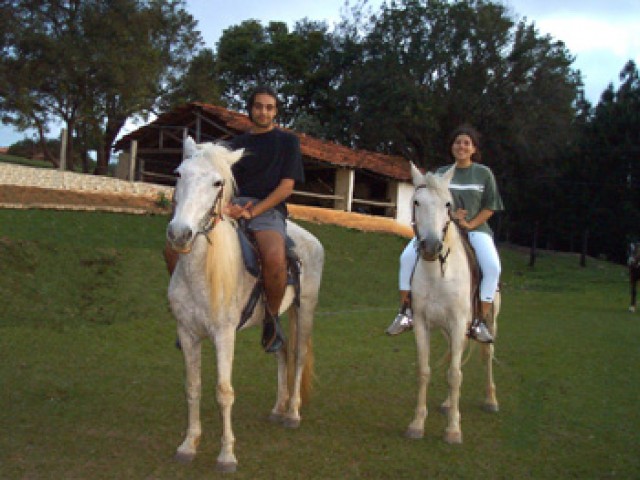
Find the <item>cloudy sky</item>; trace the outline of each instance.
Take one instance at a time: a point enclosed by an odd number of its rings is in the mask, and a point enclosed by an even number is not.
[[[626,62],[631,58],[640,66],[640,0],[503,0],[517,18],[526,17],[527,21],[534,23],[541,34],[550,34],[554,39],[562,40],[575,58],[574,67],[582,72],[587,97],[593,104],[597,103],[600,95],[609,83],[618,84],[618,74]],[[285,21],[292,25],[296,21],[306,17],[312,20],[324,20],[331,26],[339,21],[346,0],[242,0],[234,2],[227,0],[186,0],[188,10],[197,19],[207,47],[214,48],[224,29],[236,25],[247,19],[257,19],[264,24],[272,20]],[[25,134],[16,132],[10,127],[0,125],[0,146],[7,146],[23,138]],[[382,0],[369,0],[369,4],[375,11],[382,4]]]

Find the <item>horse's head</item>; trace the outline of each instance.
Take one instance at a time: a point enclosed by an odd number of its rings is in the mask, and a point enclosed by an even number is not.
[[[233,151],[220,144],[208,143],[198,145],[191,137],[187,137],[184,143],[184,150],[183,161],[176,170],[178,176],[173,198],[174,204],[174,215],[167,228],[167,240],[174,250],[184,253],[189,252],[198,233],[207,233],[221,217],[223,208],[229,201],[233,193],[235,186],[230,166],[241,158],[243,150]]]
[[[448,188],[454,173],[453,167],[441,176],[432,173],[422,174],[412,163],[411,167],[413,184],[415,188],[412,200],[412,225],[418,244],[419,253],[425,261],[434,261],[442,252],[446,235],[451,221],[450,212],[453,201],[451,194]]]

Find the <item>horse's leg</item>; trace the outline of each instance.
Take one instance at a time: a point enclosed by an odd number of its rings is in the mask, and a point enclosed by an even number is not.
[[[424,315],[414,316],[414,330],[417,348],[418,366],[418,388],[417,403],[414,418],[410,424],[405,434],[408,438],[417,439],[424,437],[424,425],[428,414],[427,401],[427,391],[431,373],[429,363],[430,337],[430,333],[426,326]]]
[[[217,381],[216,396],[220,411],[222,423],[222,428],[221,449],[217,459],[217,470],[223,472],[235,472],[237,467],[237,460],[234,453],[235,438],[233,434],[231,416],[232,407],[234,402],[235,396],[231,381],[232,367],[234,355],[235,333],[235,329],[232,327],[218,331],[213,339],[216,347],[217,369],[218,377]]]
[[[303,382],[310,382],[312,374],[313,362],[313,353],[311,341],[311,335],[313,316],[313,311],[309,311],[303,304],[299,310],[294,307],[289,310],[289,319],[290,325],[289,336],[291,340],[288,351],[287,368],[288,383],[290,388],[288,410],[283,424],[290,429],[299,427],[301,420],[300,410],[303,399],[303,389],[306,396],[311,385],[303,385]]]
[[[636,302],[637,286],[638,276],[631,268],[629,272],[630,288],[630,293],[631,299],[629,309],[630,312],[635,312],[636,308]]]
[[[496,395],[496,388],[493,375],[493,366],[495,343],[490,344],[482,344],[482,357],[486,366],[487,381],[486,388],[486,395],[483,409],[488,412],[495,413],[499,411],[499,406]],[[497,319],[500,307],[501,297],[499,291],[495,297],[490,320],[490,329],[495,340],[497,337],[498,326]]]
[[[448,350],[443,360],[443,364],[446,363],[451,364],[451,341],[449,333],[442,329],[440,330],[445,338],[447,345],[449,345]],[[439,408],[439,412],[447,416],[451,401],[448,393],[446,398],[440,406]],[[445,376],[445,382],[446,380],[446,374]]]
[[[447,416],[448,418],[445,433],[445,441],[450,444],[457,444],[462,443],[462,434],[460,426],[459,400],[462,381],[461,361],[465,343],[465,334],[466,322],[459,322],[452,328],[450,345],[451,355],[450,364],[447,376],[449,387]]]
[[[275,404],[270,413],[269,420],[275,423],[279,423],[283,421],[286,413],[289,396],[287,370],[287,348],[282,348],[276,353],[277,367],[277,392]]]
[[[185,463],[192,461],[196,454],[201,435],[200,407],[201,389],[201,343],[200,339],[194,337],[187,331],[183,328],[178,327],[178,334],[185,363],[186,379],[185,386],[188,411],[188,425],[185,439],[177,449],[176,460]]]
[[[486,394],[483,409],[488,412],[495,413],[499,411],[499,405],[496,396],[496,389],[493,376],[494,344],[482,344],[482,355],[485,365],[487,377],[486,378]]]

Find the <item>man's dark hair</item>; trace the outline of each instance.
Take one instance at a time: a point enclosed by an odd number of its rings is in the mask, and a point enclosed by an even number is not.
[[[258,94],[265,94],[270,96],[275,99],[276,103],[276,107],[279,111],[280,106],[280,102],[274,89],[269,86],[265,85],[259,85],[252,90],[250,95],[247,101],[247,111],[250,119],[252,119],[252,110],[255,98]]]
[[[476,128],[469,124],[462,124],[455,129],[452,133],[448,144],[449,146],[449,155],[451,155],[451,148],[456,139],[460,135],[466,135],[470,137],[473,144],[477,151],[471,157],[472,161],[477,163],[481,162],[480,141],[480,134]]]

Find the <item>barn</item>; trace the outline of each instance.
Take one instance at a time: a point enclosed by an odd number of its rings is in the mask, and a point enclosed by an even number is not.
[[[307,182],[296,187],[290,203],[351,211],[394,218],[401,223],[408,224],[410,220],[409,204],[412,191],[409,162],[401,157],[353,149],[291,131],[299,137]],[[184,138],[190,134],[197,142],[218,141],[228,139],[251,128],[249,116],[215,105],[193,102],[181,106],[160,115],[152,122],[126,135],[115,144],[114,151],[119,152],[117,176],[121,178],[167,185],[173,185],[175,181],[174,171],[181,161]]]

